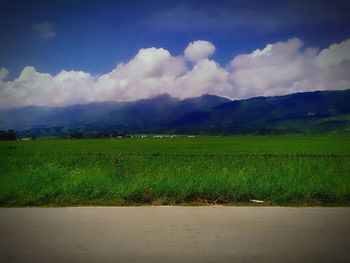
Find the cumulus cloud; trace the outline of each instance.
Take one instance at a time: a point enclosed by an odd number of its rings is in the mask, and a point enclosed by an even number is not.
[[[215,46],[211,43],[207,41],[201,40],[196,40],[198,41],[191,42],[187,47],[185,50],[185,58],[191,61],[196,62],[197,62],[211,55],[215,52]]]
[[[231,96],[238,98],[265,95],[281,95],[295,92],[319,90],[343,89],[350,88],[350,75],[345,73],[350,71],[349,59],[350,55],[347,51],[350,46],[350,38],[340,44],[333,44],[328,48],[320,51],[315,48],[304,48],[303,42],[296,37],[285,42],[279,42],[272,44],[268,44],[263,50],[256,50],[249,54],[242,54],[235,57],[230,63],[229,69],[231,74],[230,79],[233,87]]]
[[[322,50],[306,47],[300,39],[293,38],[283,42],[272,43],[246,54],[242,54],[235,56],[225,68],[208,57],[215,51],[214,45],[206,41],[196,41],[189,44],[184,53],[177,56],[172,55],[169,51],[163,48],[148,48],[140,49],[132,59],[125,63],[120,63],[112,71],[102,75],[96,76],[80,71],[62,71],[56,75],[38,72],[34,67],[28,66],[24,68],[19,76],[13,80],[7,80],[8,70],[0,68],[0,108],[10,108],[31,105],[64,106],[73,104],[108,101],[129,101],[151,97],[165,93],[178,98],[185,98],[199,96],[206,93],[224,96],[235,99],[266,95],[279,95],[302,91],[342,89],[350,88],[350,56],[349,52],[350,38],[338,44],[333,44]],[[193,62],[190,67],[185,62],[189,60]]]
[[[30,105],[50,105],[55,106],[89,102],[94,96],[92,88],[94,81],[93,77],[87,73],[76,71],[63,71],[55,76],[49,75],[51,74],[37,72],[35,68],[27,65],[22,71],[18,78],[17,78],[12,81],[4,82],[0,88],[0,108],[9,108]]]
[[[180,77],[175,81],[174,85],[176,88],[172,94],[177,97],[181,98],[185,98],[199,96],[203,94],[213,94],[220,95],[224,96],[228,94],[232,88],[229,82],[229,73],[221,67],[215,61],[207,59],[202,59],[189,71],[184,75]]]
[[[56,36],[56,32],[55,31],[52,23],[46,22],[42,22],[44,23],[39,23],[34,25],[34,28],[38,33],[40,37],[41,38],[46,40],[54,38]]]
[[[348,39],[338,44],[333,44],[328,48],[325,49],[321,51],[317,58],[317,59],[319,63],[322,67],[329,67],[329,66],[338,64],[342,61],[350,59],[350,39]]]
[[[146,49],[140,49],[136,56],[127,63],[125,64],[121,63],[111,72],[100,77],[96,83],[96,92],[98,97],[106,100],[110,99],[119,100],[132,100],[145,98],[163,93],[173,94],[171,87],[179,76],[183,74],[188,70],[182,57],[174,57],[166,50],[162,48],[150,48]]]

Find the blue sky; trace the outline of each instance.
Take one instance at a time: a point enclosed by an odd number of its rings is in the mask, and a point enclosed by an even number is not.
[[[303,40],[307,46],[325,47],[332,43],[341,41],[350,36],[349,1],[129,1],[22,1],[12,0],[2,2],[0,12],[0,67],[8,68],[11,78],[16,77],[25,66],[31,65],[40,71],[55,74],[62,70],[81,70],[96,74],[101,74],[112,70],[117,63],[127,61],[135,55],[141,47],[163,47],[175,55],[182,53],[189,42],[199,39],[205,39],[215,44],[216,51],[212,58],[225,65],[237,54],[251,51],[277,41],[284,41],[295,36]],[[40,36],[38,25],[46,24],[53,33],[51,37]]]
[[[166,93],[180,99],[208,94],[212,94],[237,99],[259,96],[269,96],[316,90],[338,90],[350,88],[350,2],[345,0],[311,0],[307,1],[293,0],[211,1],[207,0],[171,1],[131,1],[82,1],[76,0],[38,1],[11,0],[2,2],[0,12],[0,108],[11,108],[30,105],[62,106],[83,103],[107,101],[130,101],[147,98]]]

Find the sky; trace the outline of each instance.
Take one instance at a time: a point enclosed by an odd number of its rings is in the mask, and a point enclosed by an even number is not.
[[[303,1],[294,0],[276,1],[223,1],[151,1],[80,1],[76,0],[46,1],[30,1],[4,0],[0,5],[0,108],[11,108],[31,105],[62,106],[74,104],[107,101],[129,101],[146,98],[165,93],[181,99],[209,93],[235,99],[262,96],[280,95],[304,91],[346,89],[350,87],[350,30],[349,1],[334,0],[330,1],[317,0]]]

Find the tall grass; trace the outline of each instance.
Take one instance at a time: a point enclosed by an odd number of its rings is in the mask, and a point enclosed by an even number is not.
[[[269,204],[283,205],[298,204],[310,204],[323,205],[331,204],[346,205],[350,203],[350,154],[348,137],[309,137],[306,141],[304,137],[260,137],[249,136],[245,137],[225,137],[215,138],[211,137],[164,139],[83,140],[41,140],[26,142],[4,142],[0,144],[0,204],[4,206],[49,205],[118,205],[151,203],[156,204],[174,204],[190,202],[227,203],[238,203],[256,199],[264,200]]]

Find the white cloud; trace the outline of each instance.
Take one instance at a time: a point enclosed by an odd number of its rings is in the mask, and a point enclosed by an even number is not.
[[[250,54],[250,56],[254,58],[255,57],[266,55],[269,55],[269,53],[273,47],[273,45],[271,44],[267,44],[265,48],[261,50],[259,49],[257,49]]]
[[[185,50],[185,58],[191,61],[196,62],[197,62],[208,57],[214,53],[215,51],[215,46],[211,43],[207,41],[201,40],[196,40],[198,41],[191,42],[187,47]]]
[[[56,33],[54,29],[53,24],[48,22],[42,22],[44,23],[39,23],[34,25],[34,29],[39,33],[40,38],[47,40],[56,37]]]
[[[90,74],[77,71],[63,71],[55,76],[49,75],[51,74],[37,72],[35,68],[27,65],[22,71],[20,75],[17,79],[3,83],[0,88],[0,108],[9,108],[30,105],[50,105],[55,106],[89,102],[94,96],[92,88],[94,80]]]
[[[317,60],[322,67],[329,67],[329,66],[338,64],[342,61],[350,59],[350,39],[348,39],[338,44],[333,44],[328,48],[325,49],[321,51],[317,58]]]
[[[229,73],[221,67],[215,61],[207,59],[203,59],[196,64],[191,71],[189,71],[184,75],[178,78],[174,84],[176,87],[172,94],[173,95],[180,98],[186,98],[190,97],[199,96],[203,94],[215,94],[224,96],[228,94],[232,88],[231,84],[229,82]]]
[[[72,104],[118,100],[116,101],[130,101],[154,96],[165,93],[178,98],[185,98],[197,96],[207,93],[234,98],[242,98],[266,95],[279,95],[302,91],[342,89],[350,88],[350,56],[348,52],[350,44],[350,38],[338,44],[334,44],[327,48],[320,51],[314,48],[305,48],[303,43],[300,39],[294,38],[284,42],[272,43],[263,48],[234,57],[225,69],[213,60],[206,58],[216,50],[211,43],[204,41],[195,41],[186,48],[184,55],[174,56],[166,49],[153,47],[139,50],[137,54],[128,62],[118,64],[114,70],[100,76],[94,76],[88,73],[80,71],[62,71],[56,75],[38,72],[34,67],[26,66],[15,80],[6,80],[8,73],[7,69],[0,69],[0,108],[10,108],[31,105],[63,106]],[[186,64],[186,60],[191,59],[195,63],[189,68]]]
[[[284,42],[279,42],[267,45],[263,50],[256,50],[249,54],[242,54],[235,57],[230,63],[232,90],[231,97],[240,98],[265,95],[279,95],[303,91],[308,91],[332,89],[343,89],[350,88],[350,76],[344,72],[350,72],[349,62],[349,54],[345,54],[350,45],[350,40],[345,41],[338,45],[332,45],[318,53],[318,49],[312,48],[304,48],[303,43],[300,39],[294,38]]]
[[[167,93],[172,94],[170,86],[174,84],[176,78],[183,74],[188,70],[182,57],[174,57],[166,50],[162,48],[156,48],[152,48],[144,49],[140,49],[136,56],[127,63],[125,64],[121,63],[111,72],[100,77],[96,83],[96,89],[97,97],[105,99],[101,100],[132,100],[145,98],[167,92]]]

